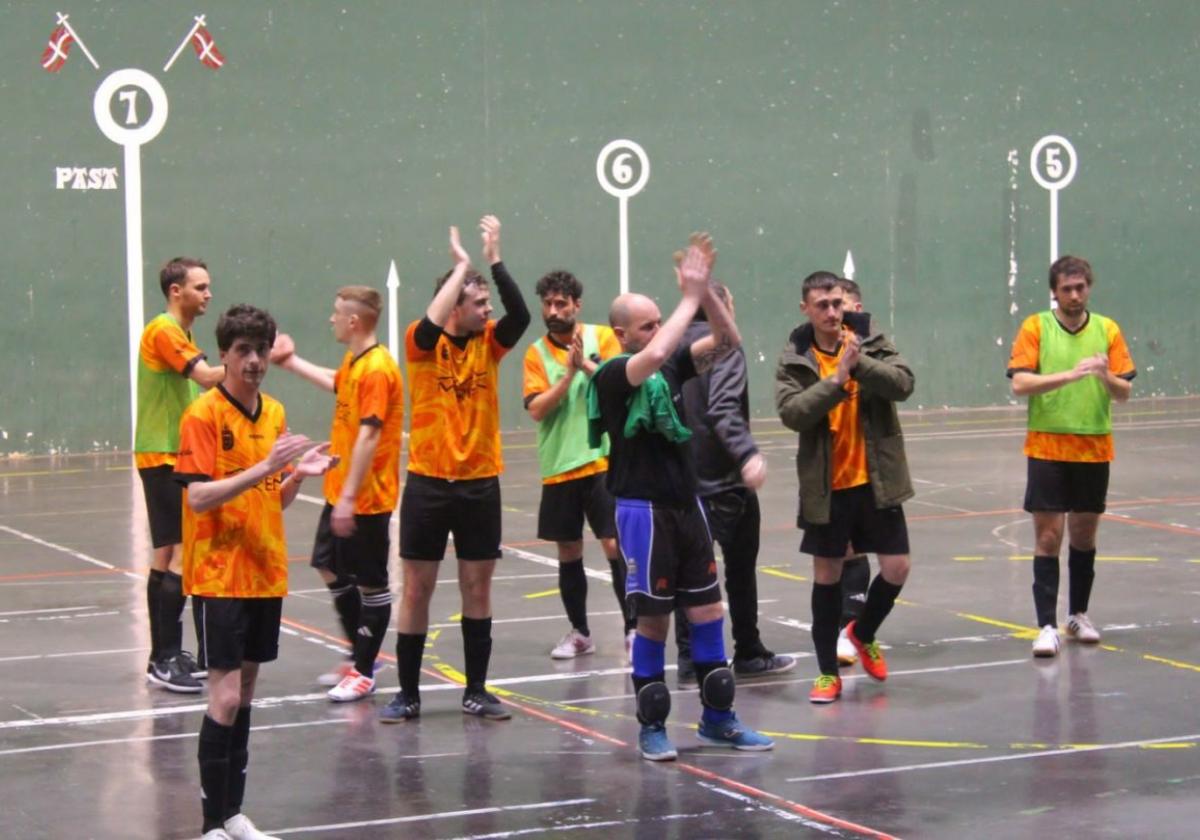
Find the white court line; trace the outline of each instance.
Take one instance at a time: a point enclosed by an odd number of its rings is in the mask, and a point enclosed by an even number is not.
[[[122,569],[86,554],[55,543],[43,540],[35,536],[0,524],[0,531],[9,533],[31,542],[66,554],[88,563],[108,570],[117,571],[126,576],[138,580],[144,580],[143,576],[137,573]]]
[[[93,609],[97,609],[99,605],[89,605],[85,606],[81,606],[25,610],[0,612],[0,617],[9,616],[17,616],[39,614],[79,611]]]
[[[150,736],[135,736],[120,738],[73,742],[0,750],[0,756],[24,754],[100,746],[198,738],[199,730],[192,732]],[[323,720],[256,726],[251,726],[251,732],[348,723],[343,719],[323,719]]]
[[[1032,752],[972,759],[966,759],[897,766],[819,775],[787,778],[786,782],[801,782],[840,779],[923,770],[976,765],[1096,752],[1141,748],[1158,744],[1181,742],[1200,739],[1200,733],[1188,735],[1131,741],[1108,744]]]
[[[739,792],[701,781],[699,785],[719,795],[732,799],[745,805],[749,808],[761,810],[790,822],[799,822],[807,827],[826,833],[841,835],[841,831],[835,826],[818,822],[807,818],[799,814],[790,812]]]
[[[0,663],[29,661],[34,660],[93,656],[128,653],[134,652],[149,651],[148,647],[111,649],[44,654],[28,655],[20,655],[0,657]]]
[[[279,835],[308,833],[404,824],[518,811],[539,810],[591,804],[596,803],[595,799],[587,798],[489,807],[410,816],[320,825],[314,825],[280,829],[270,829],[270,834]]]

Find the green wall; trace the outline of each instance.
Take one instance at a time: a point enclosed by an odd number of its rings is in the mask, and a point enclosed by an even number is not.
[[[850,248],[869,304],[917,370],[913,407],[998,405],[1010,400],[1003,369],[1018,320],[1046,303],[1050,197],[1029,175],[1028,156],[1038,137],[1056,132],[1071,139],[1080,159],[1074,182],[1060,194],[1060,251],[1086,255],[1098,271],[1093,307],[1121,322],[1140,370],[1136,395],[1197,392],[1196,235],[1200,4],[1181,2],[733,2],[514,0],[503,2],[59,2],[102,69],[96,71],[77,47],[60,73],[44,73],[37,58],[56,21],[48,4],[0,0],[0,105],[4,113],[0,163],[6,199],[0,206],[0,348],[6,363],[0,403],[0,453],[126,448],[129,439],[123,191],[56,190],[56,166],[119,167],[124,185],[122,150],[100,134],[92,114],[92,95],[109,71],[140,66],[163,82],[171,112],[162,134],[141,149],[146,318],[161,308],[156,266],[174,254],[200,255],[210,262],[216,299],[196,333],[211,355],[216,312],[239,300],[268,306],[310,358],[333,365],[340,355],[325,326],[334,287],[346,282],[384,283],[391,259],[399,267],[401,322],[420,317],[445,258],[446,225],[472,228],[485,211],[502,217],[505,261],[528,293],[545,269],[568,266],[586,282],[585,316],[602,321],[618,283],[618,203],[597,185],[594,160],[604,143],[625,136],[641,143],[652,162],[648,184],[629,204],[631,279],[669,311],[676,300],[669,255],[693,229],[711,229],[720,248],[719,275],[734,288],[749,355],[756,413],[772,415],[771,377],[778,348],[798,317],[798,280],[817,267],[839,270]],[[286,401],[294,428],[320,435],[328,424],[328,401],[301,383],[276,371],[266,388]],[[213,73],[188,49],[167,74],[161,68],[201,11],[227,64]],[[502,384],[505,428],[530,425],[520,406],[520,359],[508,360]]]

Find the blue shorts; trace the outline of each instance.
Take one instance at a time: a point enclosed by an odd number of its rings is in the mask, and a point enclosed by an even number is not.
[[[627,565],[626,598],[634,615],[667,615],[677,606],[701,606],[721,601],[721,596],[712,541],[706,518],[699,500],[686,508],[659,506],[649,500],[622,498],[616,498],[616,520],[618,540]]]

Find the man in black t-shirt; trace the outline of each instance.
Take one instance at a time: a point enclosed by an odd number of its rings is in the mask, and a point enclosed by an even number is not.
[[[665,324],[654,300],[639,294],[622,294],[612,304],[609,320],[625,353],[603,364],[589,383],[589,415],[609,436],[611,449],[607,485],[616,499],[618,539],[627,563],[626,598],[638,624],[632,652],[641,756],[654,762],[674,759],[677,755],[664,729],[671,698],[664,681],[665,641],[676,602],[685,607],[693,635],[693,654],[703,710],[698,732],[701,742],[744,750],[770,750],[774,742],[741,724],[732,710],[735,681],[725,659],[722,606],[712,542],[697,496],[697,483],[686,444],[692,433],[681,423],[674,407],[683,381],[711,368],[714,362],[741,343],[730,311],[714,296],[709,279],[715,254],[710,237],[695,233],[676,271],[683,298]],[[689,322],[702,306],[713,332],[690,345],[679,346]]]

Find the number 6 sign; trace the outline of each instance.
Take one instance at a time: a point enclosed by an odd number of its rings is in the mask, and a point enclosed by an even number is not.
[[[619,139],[610,142],[601,151],[596,160],[596,174],[601,187],[608,193],[618,199],[619,205],[620,273],[620,290],[623,295],[629,290],[628,225],[628,199],[642,190],[648,179],[650,172],[649,160],[643,148],[633,140]],[[635,158],[637,162],[637,170],[630,164]]]

